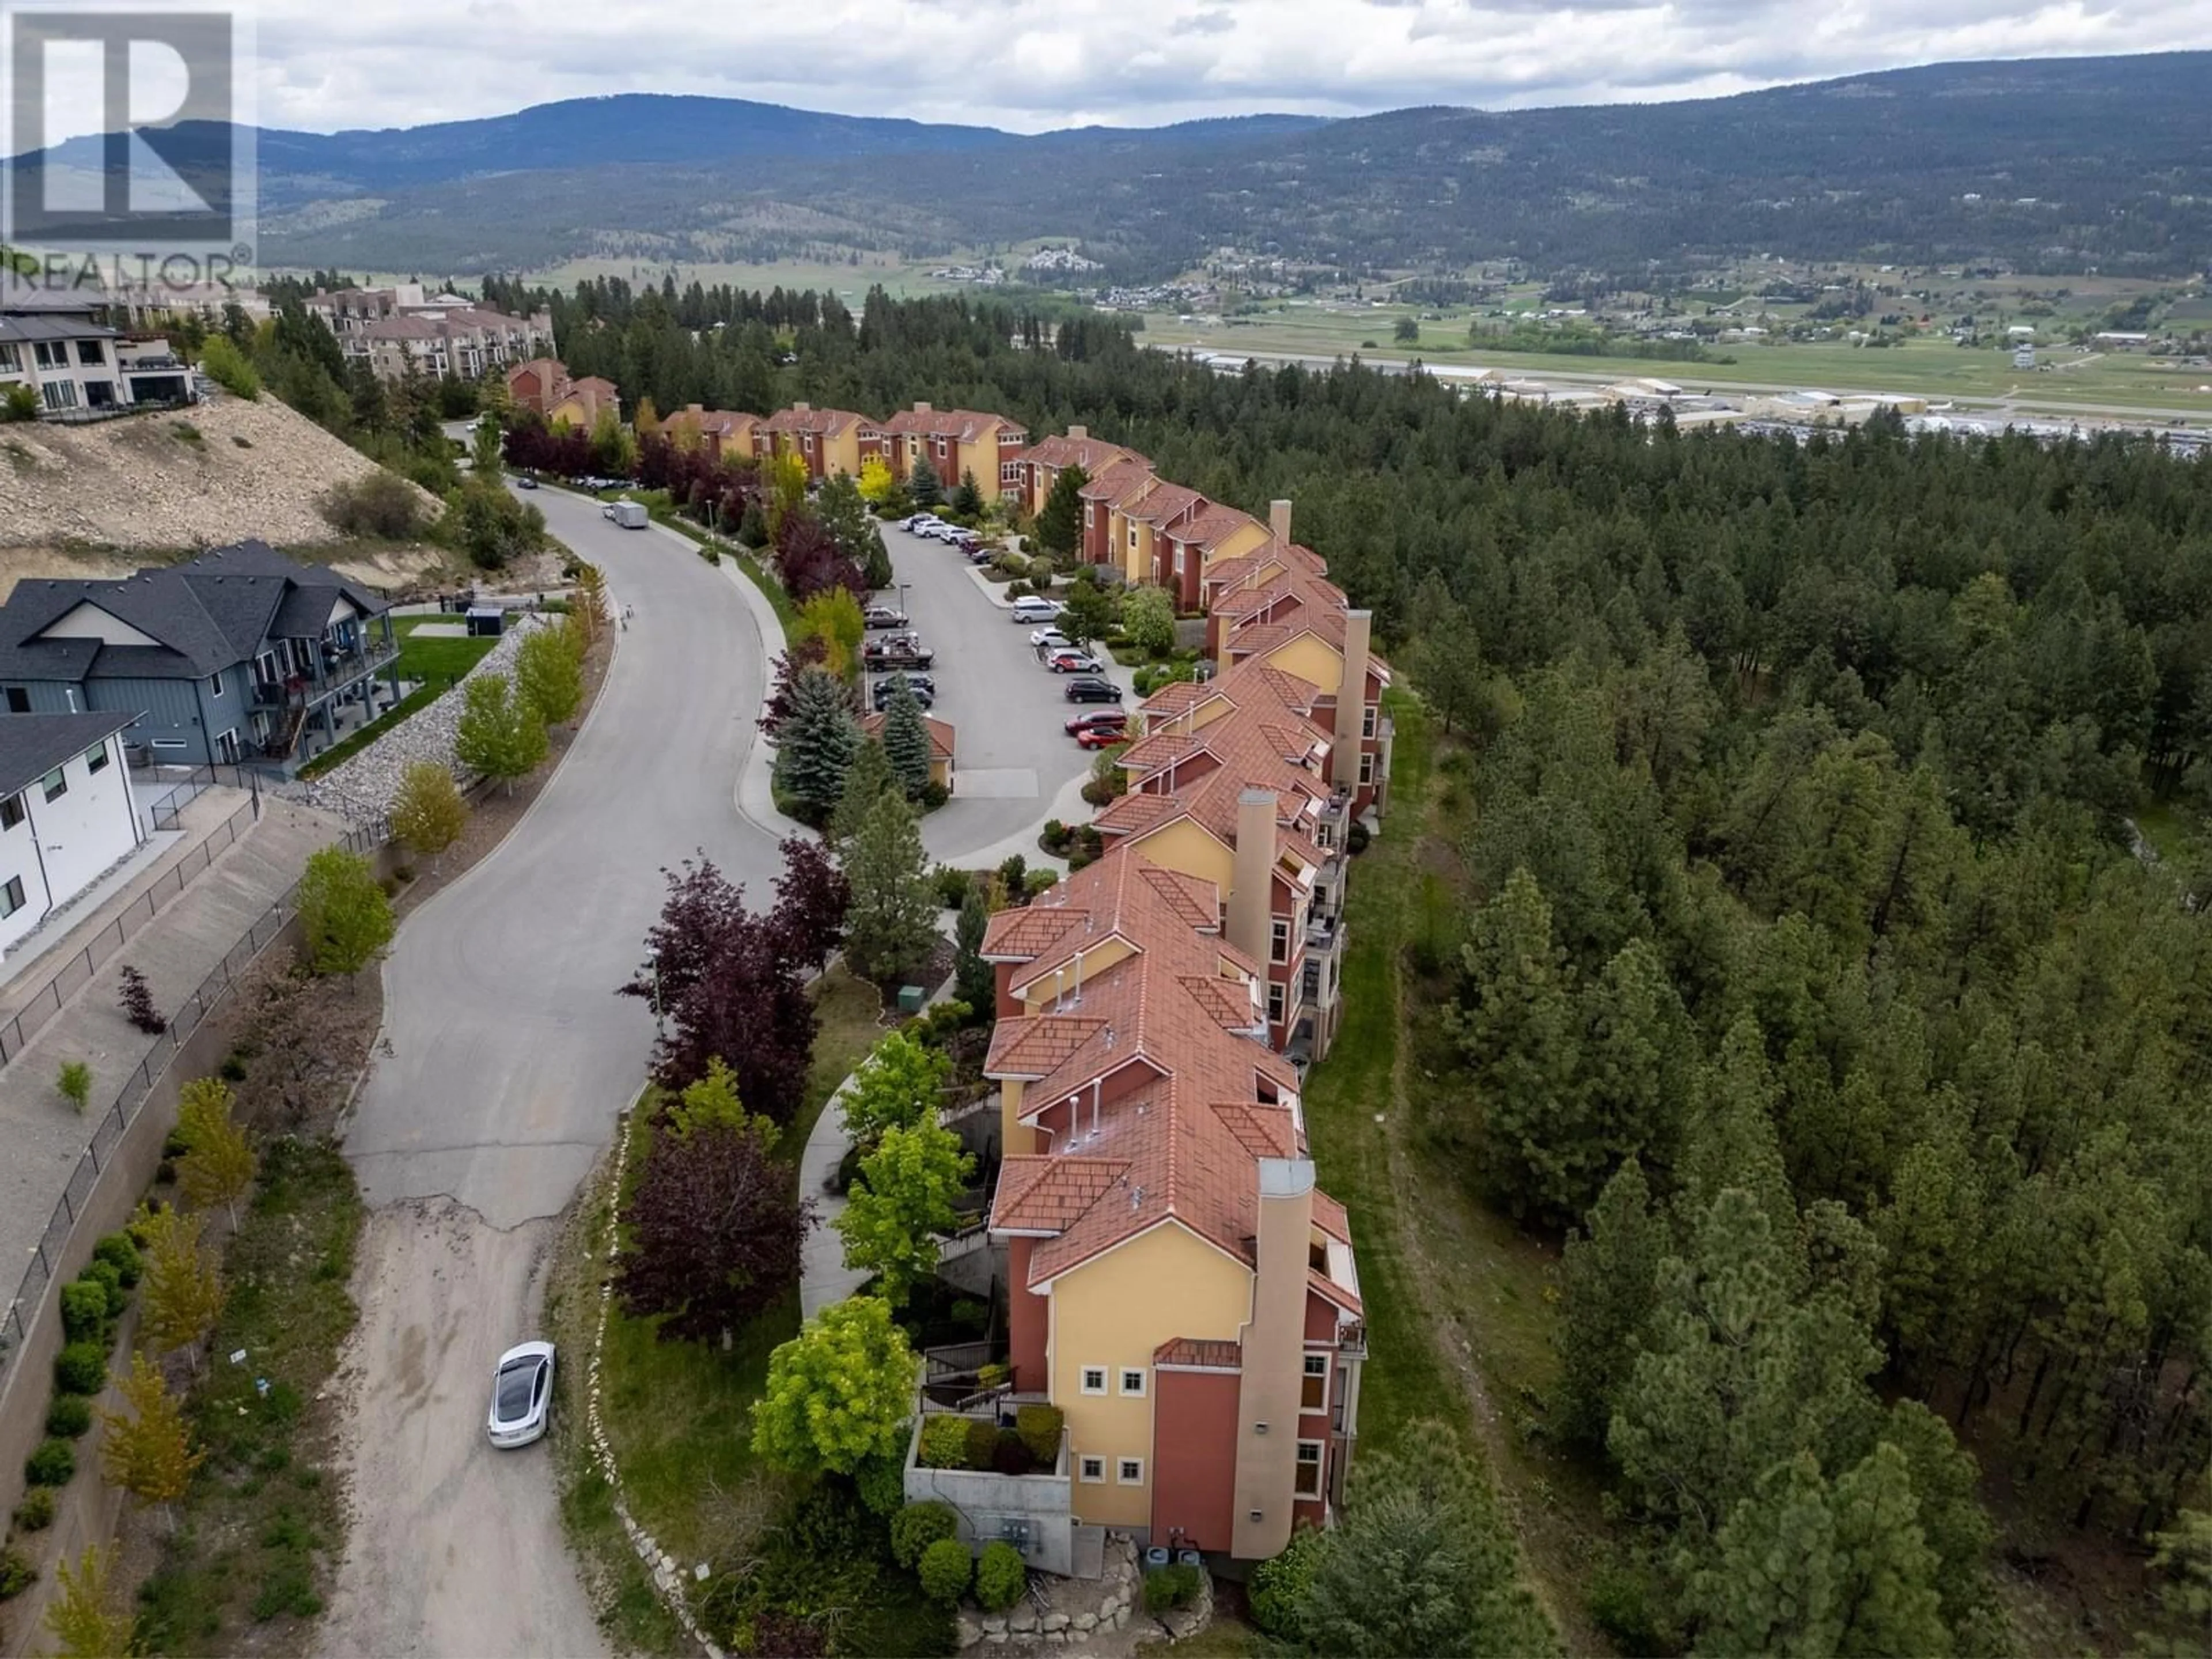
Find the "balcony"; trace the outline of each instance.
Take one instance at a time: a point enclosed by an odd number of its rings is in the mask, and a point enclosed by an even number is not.
[[[1310,919],[1304,935],[1305,948],[1310,960],[1316,956],[1327,957],[1340,954],[1345,929],[1340,920],[1334,915],[1325,917]]]
[[[293,674],[281,681],[256,678],[252,699],[254,708],[264,709],[310,707],[393,661],[398,654],[398,642],[371,636],[355,650],[341,651],[326,647],[313,655],[314,667],[311,672]]]

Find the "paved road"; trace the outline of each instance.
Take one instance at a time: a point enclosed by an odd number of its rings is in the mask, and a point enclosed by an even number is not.
[[[1048,812],[1062,787],[1088,773],[1092,757],[1065,734],[1064,720],[1079,708],[1063,701],[1064,680],[1037,665],[1028,642],[1031,627],[1015,624],[975,586],[962,555],[948,546],[884,526],[884,535],[913,625],[934,653],[938,700],[932,712],[956,726],[957,783],[954,800],[924,821],[924,841],[933,857],[960,858],[1032,829]],[[1109,672],[1127,689],[1130,673],[1109,664]]]
[[[748,613],[725,578],[661,533],[617,531],[591,503],[550,489],[534,495],[556,535],[606,570],[615,599],[636,610],[592,719],[523,825],[476,870],[408,921],[386,970],[389,1055],[376,1065],[347,1133],[347,1147],[373,1211],[359,1275],[363,1317],[342,1382],[356,1405],[346,1437],[355,1523],[323,1644],[330,1655],[595,1655],[605,1649],[564,1548],[545,1450],[493,1453],[480,1429],[495,1354],[535,1333],[539,1276],[554,1222],[598,1156],[642,1073],[653,1035],[648,1009],[612,992],[635,966],[664,890],[659,871],[702,847],[763,901],[778,866],[773,842],[737,817],[732,789],[763,694],[763,646]]]

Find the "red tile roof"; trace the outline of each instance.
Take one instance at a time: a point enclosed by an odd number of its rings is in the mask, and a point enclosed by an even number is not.
[[[874,422],[854,411],[795,406],[776,411],[763,423],[762,430],[772,434],[800,433],[834,436],[855,425],[873,428]]]
[[[1169,524],[1177,518],[1202,509],[1208,504],[1199,493],[1179,485],[1162,483],[1124,510],[1129,518],[1157,526]]]
[[[1065,435],[1046,436],[1021,452],[1017,459],[1061,471],[1071,465],[1080,467],[1089,477],[1097,477],[1104,469],[1117,463],[1133,463],[1149,471],[1152,464],[1146,457],[1125,447],[1088,437],[1079,439]]]
[[[1127,1162],[1077,1156],[1014,1155],[1002,1160],[994,1209],[993,1226],[1009,1231],[1048,1231],[1057,1234],[1085,1213],[1127,1170]]]
[[[1130,461],[1115,463],[1089,479],[1079,492],[1080,497],[1087,501],[1105,501],[1124,506],[1158,483],[1149,462]]]
[[[951,762],[955,757],[955,743],[956,729],[951,723],[924,714],[923,722],[928,732],[933,757]],[[879,738],[887,718],[887,714],[878,713],[864,716],[859,725],[864,735]]]
[[[978,441],[987,431],[1015,425],[997,414],[963,410],[924,410],[917,408],[900,410],[882,423],[882,429],[890,434],[949,437],[963,443]]]
[[[1235,1340],[1178,1338],[1160,1345],[1154,1352],[1154,1364],[1158,1366],[1228,1370],[1242,1370],[1241,1343]]]

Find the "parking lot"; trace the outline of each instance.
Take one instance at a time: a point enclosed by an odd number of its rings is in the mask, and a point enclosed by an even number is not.
[[[1065,787],[1086,775],[1093,757],[1065,733],[1068,716],[1103,705],[1066,702],[1064,678],[1040,665],[1028,641],[1032,625],[1018,625],[977,587],[963,554],[944,544],[911,535],[886,523],[883,535],[902,591],[879,594],[878,601],[900,606],[936,659],[928,672],[937,684],[933,714],[957,729],[957,787],[953,801],[923,821],[924,842],[933,856],[949,860],[964,858],[1040,824]],[[1134,707],[1131,672],[1108,660],[1106,673],[1125,690],[1124,708]]]

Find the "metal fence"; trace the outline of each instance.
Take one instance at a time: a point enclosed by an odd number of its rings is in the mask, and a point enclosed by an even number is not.
[[[296,882],[261,915],[176,1011],[102,1117],[68,1181],[0,1324],[0,1380],[3,1380],[57,1271],[63,1249],[109,1158],[149,1097],[156,1082],[184,1042],[203,1024],[246,969],[295,915],[298,885]],[[336,845],[363,855],[390,840],[388,819],[353,829]],[[226,827],[234,829],[239,813],[234,813]]]
[[[106,925],[0,1027],[0,1067],[19,1057],[37,1032],[118,952],[245,832],[242,826],[258,813],[258,800],[251,800],[240,805],[223,823]]]

